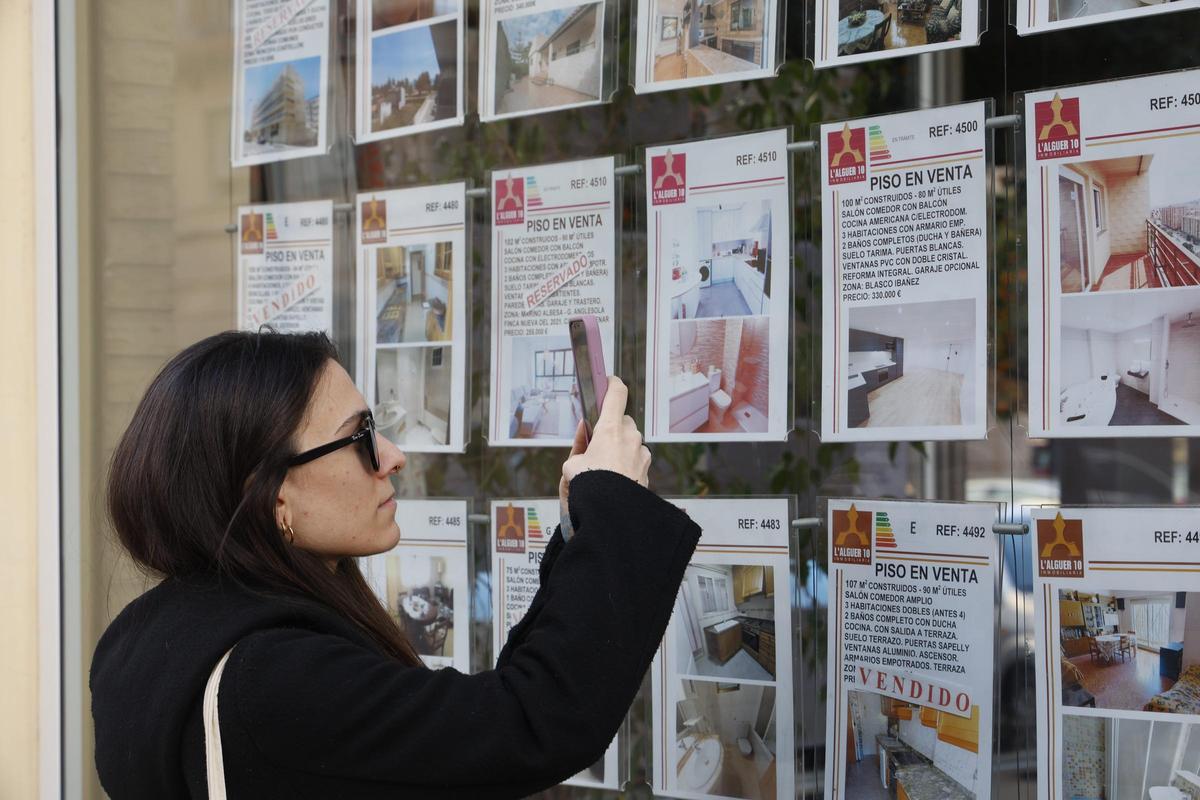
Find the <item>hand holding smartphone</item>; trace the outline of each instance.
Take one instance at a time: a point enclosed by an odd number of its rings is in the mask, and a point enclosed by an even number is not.
[[[589,440],[599,419],[601,409],[608,386],[608,381],[603,354],[603,346],[597,317],[593,315],[582,315],[568,320],[570,338],[575,365],[575,371],[587,436]]]

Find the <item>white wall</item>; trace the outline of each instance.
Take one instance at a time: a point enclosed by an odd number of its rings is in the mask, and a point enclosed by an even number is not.
[[[600,49],[594,43],[592,47],[587,47],[574,55],[561,57],[550,61],[549,74],[556,84],[582,93],[597,99],[600,93]]]
[[[1089,350],[1091,358],[1091,377],[1098,378],[1107,375],[1111,376],[1118,373],[1118,364],[1116,342],[1116,337],[1111,333],[1089,330],[1088,335]]]
[[[1091,358],[1088,340],[1087,331],[1063,326],[1060,333],[1060,344],[1061,388],[1065,389],[1086,382],[1091,376]]]
[[[400,349],[378,351],[377,360],[376,392],[377,402],[398,401],[407,413],[406,426],[410,428],[419,422],[424,408],[424,373],[422,359],[424,348],[404,348]]]
[[[717,701],[719,720],[715,723],[718,736],[725,742],[732,743],[736,741],[739,724],[745,722],[752,729],[765,686],[742,684],[737,691],[725,692],[718,692]]]

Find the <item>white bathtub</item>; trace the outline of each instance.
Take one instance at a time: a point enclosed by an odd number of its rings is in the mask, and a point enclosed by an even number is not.
[[[1060,420],[1065,426],[1107,426],[1115,413],[1117,380],[1111,374],[1076,384],[1063,391],[1060,397]]]

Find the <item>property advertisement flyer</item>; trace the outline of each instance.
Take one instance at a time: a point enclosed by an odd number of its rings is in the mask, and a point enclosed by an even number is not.
[[[558,498],[504,499],[491,501],[492,539],[492,606],[493,656],[498,657],[512,629],[526,614],[540,585],[539,569],[544,552],[560,519],[560,502]],[[617,736],[602,758],[590,767],[564,783],[570,785],[620,790],[622,783],[619,740]]]
[[[434,669],[450,666],[465,674],[470,671],[469,649],[470,631],[470,585],[468,571],[468,503],[462,500],[397,500],[395,518],[400,530],[400,539],[391,551],[363,559],[360,563],[364,576],[427,666]]]
[[[980,36],[980,4],[978,0],[903,0],[881,3],[864,3],[860,0],[815,0],[815,37],[813,60],[817,68],[836,66],[907,56],[978,44]]]
[[[732,0],[694,5],[688,0],[638,0],[636,13],[637,29],[634,87],[637,94],[773,76],[777,67],[777,30],[779,26],[779,3],[775,0]]]
[[[363,143],[462,124],[464,118],[464,10],[461,0],[357,0],[356,117],[356,141]]]
[[[788,400],[791,241],[790,168],[787,130],[777,130],[655,147],[646,149],[647,242],[646,439],[650,441],[783,441],[791,427]]]
[[[847,800],[881,795],[988,800],[991,788],[992,718],[997,547],[991,529],[997,510],[996,505],[830,499],[827,518],[829,537],[828,671],[830,682],[826,721],[825,800]]]
[[[231,158],[233,167],[261,164],[326,153],[326,139],[330,0],[234,0],[234,55],[231,136]]]
[[[332,200],[299,203],[240,206],[238,211],[237,302],[238,329],[254,331],[266,324],[279,332],[330,331],[332,326],[333,288],[333,219]]]
[[[486,121],[602,103],[605,91],[606,38],[605,31],[606,0],[579,3],[575,0],[480,0],[480,47],[478,108],[482,120]]]
[[[1200,92],[1195,91],[1200,70],[1027,93],[1024,97],[1028,243],[1030,435],[1040,437],[1151,437],[1200,435]]]
[[[492,172],[492,293],[490,446],[570,446],[583,416],[568,329],[569,318],[589,313],[598,316],[607,374],[613,374],[616,280],[614,158],[596,159]]]
[[[790,502],[786,497],[671,499],[704,530],[685,575],[664,639],[651,667],[653,754],[652,784],[656,796],[772,800],[795,797],[791,604],[789,568]]]
[[[371,404],[378,432],[409,452],[462,452],[465,446],[467,331],[466,288],[465,183],[457,183],[357,195],[358,242],[357,257],[358,319],[362,322],[359,373],[362,391]]]
[[[1068,800],[1085,797],[1136,798],[1186,798],[1200,795],[1200,544],[1197,508],[1052,508],[1032,508],[1029,538],[1033,568],[1038,800]]]
[[[826,441],[895,441],[984,438],[987,429],[988,349],[988,175],[984,102],[822,125],[820,139],[822,150],[823,268],[822,439]]]
[[[1200,8],[1199,0],[1108,0],[1102,3],[1089,3],[1085,0],[1016,0],[1014,23],[1020,35],[1034,34],[1063,28],[1097,24],[1117,20],[1138,18],[1150,15]]]

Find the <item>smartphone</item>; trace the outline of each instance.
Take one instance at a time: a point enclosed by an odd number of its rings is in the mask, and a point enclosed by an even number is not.
[[[583,315],[570,318],[568,322],[571,345],[574,358],[576,378],[587,436],[589,441],[597,423],[608,383],[598,319],[595,315]]]

